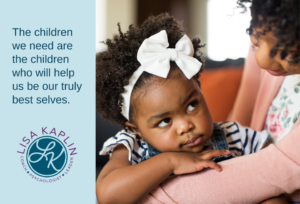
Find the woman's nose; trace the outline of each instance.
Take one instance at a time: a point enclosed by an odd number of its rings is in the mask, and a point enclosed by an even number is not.
[[[264,68],[262,69],[266,69],[275,70],[280,69],[280,67],[279,63],[270,56],[270,48],[266,45],[268,44],[262,44],[257,50],[255,55],[256,61],[259,67]]]
[[[268,51],[265,47],[261,47],[263,48],[259,48],[256,52],[256,56],[255,54],[257,65],[258,63],[259,67],[266,69],[270,68],[271,64],[272,64],[272,60],[269,55]]]
[[[185,119],[181,119],[183,120],[178,121],[177,126],[177,134],[181,136],[182,135],[190,131],[195,128],[194,124],[190,121]]]

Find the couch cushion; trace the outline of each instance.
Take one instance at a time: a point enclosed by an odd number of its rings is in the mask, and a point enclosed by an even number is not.
[[[222,121],[226,121],[229,114],[233,106],[238,90],[241,80],[243,70],[241,65],[241,67],[225,67],[216,69],[208,70],[210,69],[204,70],[200,78],[201,84],[201,88],[207,103],[213,119],[215,122]]]

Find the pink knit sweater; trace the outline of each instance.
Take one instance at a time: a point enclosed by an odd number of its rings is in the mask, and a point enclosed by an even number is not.
[[[209,169],[196,173],[170,177],[157,187],[140,202],[143,203],[164,203],[168,204],[179,203],[194,204],[233,203],[241,204],[244,203],[257,203],[268,198],[285,193],[293,193],[290,199],[295,202],[300,202],[300,192],[295,190],[300,189],[300,120],[299,117],[293,129],[276,145],[270,145],[257,153],[221,162],[223,171],[219,172]],[[251,48],[246,62],[242,82],[230,120],[237,120],[243,125],[249,126],[257,130],[262,130],[269,106],[276,95],[283,81],[284,77],[275,77],[260,69],[257,65],[254,58],[254,53]]]

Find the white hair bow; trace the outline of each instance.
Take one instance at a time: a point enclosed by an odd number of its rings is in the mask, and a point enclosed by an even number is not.
[[[122,106],[122,113],[125,118],[129,121],[129,111],[131,94],[134,86],[141,74],[145,71],[152,74],[160,77],[167,78],[168,74],[170,70],[170,61],[174,61],[188,79],[192,78],[200,70],[202,63],[197,60],[198,59],[193,58],[194,52],[193,46],[189,38],[185,35],[176,43],[175,48],[167,48],[169,45],[166,31],[164,29],[158,33],[143,41],[138,51],[137,58],[141,65],[133,74],[129,80],[129,84],[124,87],[125,91],[121,94],[124,100]]]

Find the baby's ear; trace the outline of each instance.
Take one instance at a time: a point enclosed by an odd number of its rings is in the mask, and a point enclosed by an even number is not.
[[[142,138],[141,132],[139,130],[137,126],[132,123],[128,121],[126,121],[125,124],[129,130],[130,130],[136,134],[141,138]]]

